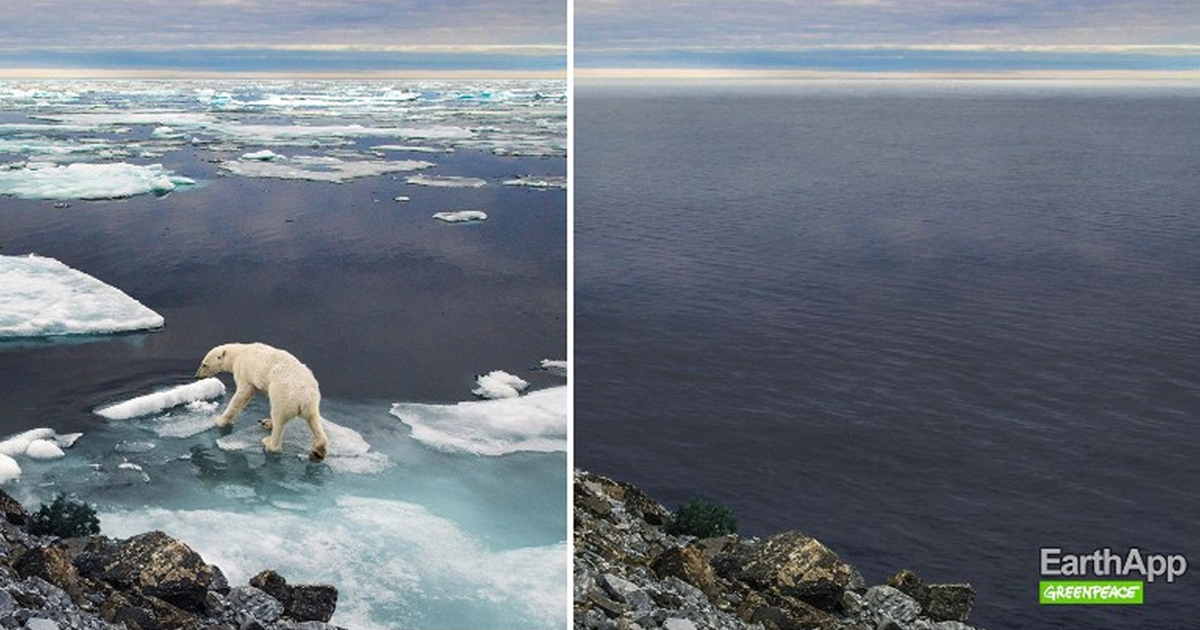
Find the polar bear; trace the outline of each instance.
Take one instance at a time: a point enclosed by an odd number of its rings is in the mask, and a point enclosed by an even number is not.
[[[314,462],[323,460],[327,453],[328,440],[323,430],[320,412],[320,395],[318,383],[310,369],[290,353],[261,343],[232,343],[216,346],[207,353],[196,373],[196,378],[206,378],[218,373],[229,372],[234,376],[236,391],[226,410],[214,420],[219,427],[231,426],[257,391],[267,394],[270,404],[270,417],[261,421],[262,426],[271,431],[271,435],[262,440],[268,452],[281,452],[284,428],[287,422],[297,416],[305,418],[314,437],[309,459]]]

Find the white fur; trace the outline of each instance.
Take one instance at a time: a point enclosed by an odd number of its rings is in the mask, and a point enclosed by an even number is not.
[[[263,392],[268,396],[271,417],[261,422],[264,427],[271,430],[271,435],[263,439],[266,451],[281,452],[284,427],[294,417],[305,418],[314,437],[313,447],[309,454],[310,460],[319,461],[325,457],[328,441],[323,429],[320,413],[320,393],[317,381],[310,369],[288,352],[260,343],[245,344],[232,343],[218,346],[208,352],[196,374],[197,378],[205,378],[221,372],[232,372],[237,389],[225,412],[215,419],[216,426],[229,426],[235,421],[256,392]]]

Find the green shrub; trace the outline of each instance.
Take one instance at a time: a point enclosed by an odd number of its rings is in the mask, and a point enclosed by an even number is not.
[[[27,527],[29,532],[36,535],[53,535],[62,538],[70,538],[98,534],[100,531],[99,522],[94,509],[85,503],[70,500],[61,492],[50,505],[43,504],[37,513],[30,517]]]
[[[678,506],[667,524],[666,530],[668,534],[694,536],[700,538],[706,538],[737,533],[737,521],[731,508],[707,500],[701,497],[695,497],[689,503]]]

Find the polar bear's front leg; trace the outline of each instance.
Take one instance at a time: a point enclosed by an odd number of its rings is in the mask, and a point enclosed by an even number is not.
[[[238,387],[225,412],[216,418],[214,422],[219,427],[226,427],[232,425],[233,423],[242,412],[253,396],[256,391],[251,387]]]

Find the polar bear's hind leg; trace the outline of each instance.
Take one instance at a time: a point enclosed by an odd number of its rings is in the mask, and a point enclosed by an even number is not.
[[[324,460],[327,454],[328,442],[322,426],[323,421],[319,414],[319,411],[314,411],[304,416],[314,437],[314,441],[309,453],[309,460],[313,462],[319,462]]]
[[[262,440],[266,450],[269,452],[282,452],[282,441],[284,429],[287,422],[290,418],[289,412],[282,410],[280,405],[271,404],[271,417],[267,421],[270,425],[271,434]]]

